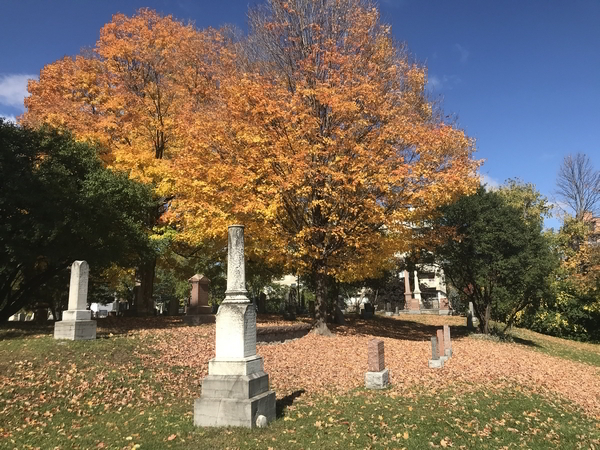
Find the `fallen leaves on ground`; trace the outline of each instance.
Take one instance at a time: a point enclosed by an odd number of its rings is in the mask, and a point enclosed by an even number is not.
[[[536,393],[548,396],[556,394],[575,403],[589,414],[600,417],[600,368],[547,355],[514,343],[502,343],[472,337],[458,336],[453,339],[453,356],[442,369],[429,369],[427,361],[431,356],[431,344],[429,339],[436,327],[445,323],[456,322],[456,318],[437,317],[417,323],[406,320],[380,319],[372,321],[354,320],[347,325],[335,327],[335,336],[323,337],[310,333],[303,338],[276,345],[258,345],[258,354],[264,358],[265,369],[278,396],[282,397],[302,388],[308,394],[341,394],[364,385],[364,375],[367,369],[367,342],[375,336],[385,342],[385,363],[390,372],[391,390],[399,395],[420,388],[433,393],[453,388],[460,390],[522,386]],[[190,395],[199,396],[202,378],[207,375],[209,361],[215,354],[214,338],[215,328],[212,323],[201,326],[175,329],[153,330],[154,339],[150,347],[156,351],[141,356],[149,366],[162,365],[187,368],[179,373],[179,380],[173,384],[173,372],[168,372],[172,388],[196,391]]]

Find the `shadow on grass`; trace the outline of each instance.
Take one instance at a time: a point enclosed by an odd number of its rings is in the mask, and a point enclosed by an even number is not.
[[[540,345],[535,342],[531,340],[518,337],[517,336],[511,335],[512,340],[516,343],[519,344],[531,347],[541,347]]]
[[[372,336],[413,341],[420,341],[429,340],[441,326],[412,320],[405,318],[399,320],[382,316],[377,316],[369,320],[364,320],[357,317],[347,316],[345,325],[327,324],[334,333],[344,335],[368,335]],[[112,317],[97,319],[97,339],[129,334],[135,331],[176,328],[189,326],[183,323],[183,316],[159,316],[157,317]],[[7,322],[0,325],[0,339],[16,339],[36,335],[53,335],[54,329],[54,321],[49,321],[45,323],[27,322]],[[452,339],[461,339],[469,334],[466,326],[451,325]],[[259,318],[258,323],[265,324],[276,320],[278,326],[282,325],[281,317],[276,315],[266,315]],[[302,320],[292,321],[288,325],[298,325],[304,323],[310,323],[311,318],[302,318]],[[215,324],[203,324],[195,326],[211,327]],[[532,341],[529,345],[535,345]]]
[[[369,320],[353,318],[348,318],[345,325],[336,325],[328,324],[332,331],[339,334],[360,335],[365,335],[388,338],[412,341],[420,341],[429,340],[443,326],[439,325],[428,324],[404,319],[400,320],[380,316],[376,316]],[[460,339],[466,337],[469,333],[466,326],[461,326],[451,325],[451,333],[452,339]]]
[[[187,326],[183,322],[182,316],[169,317],[159,316],[157,317],[111,317],[98,319],[94,319],[97,323],[97,337],[102,338],[111,335],[124,335],[137,330],[162,329]],[[0,339],[14,339],[43,334],[48,335],[53,335],[54,331],[54,321],[50,320],[42,323],[33,321],[21,322],[7,322],[0,324]]]
[[[286,409],[293,404],[294,400],[299,397],[306,392],[304,389],[299,389],[284,397],[276,401],[276,418],[279,419],[283,417]]]

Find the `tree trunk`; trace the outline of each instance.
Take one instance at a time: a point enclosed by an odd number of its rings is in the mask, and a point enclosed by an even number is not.
[[[152,259],[142,264],[139,269],[140,280],[140,284],[137,298],[136,299],[136,315],[141,316],[151,316],[155,314],[154,301],[152,296],[153,294],[153,287],[157,258],[152,258]]]
[[[484,335],[485,334],[489,334],[489,324],[491,313],[491,305],[489,302],[485,307],[485,312],[483,317],[481,321],[480,328]]]
[[[314,275],[316,283],[315,301],[316,305],[315,309],[316,319],[314,327],[314,332],[319,335],[327,336],[331,336],[332,334],[328,328],[326,323],[327,317],[327,275],[317,270]]]

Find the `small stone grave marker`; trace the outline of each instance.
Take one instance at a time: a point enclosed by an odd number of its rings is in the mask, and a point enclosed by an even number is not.
[[[368,371],[365,375],[365,387],[368,389],[383,389],[387,387],[389,382],[389,371],[385,368],[384,347],[384,341],[377,339],[371,339],[368,344]]]
[[[445,354],[445,345],[444,334],[443,329],[438,329],[436,333],[437,334],[438,348],[438,352],[439,358],[445,362],[446,362],[448,358]]]
[[[429,368],[442,368],[444,364],[444,361],[439,358],[439,344],[437,336],[432,336],[431,338],[432,352],[432,359],[429,360]]]
[[[443,326],[444,336],[444,353],[447,357],[451,357],[452,355],[452,349],[451,338],[450,327],[449,325],[445,325]]]

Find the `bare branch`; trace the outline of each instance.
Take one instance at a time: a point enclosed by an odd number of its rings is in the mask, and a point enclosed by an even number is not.
[[[575,156],[569,155],[565,157],[558,173],[556,195],[563,201],[566,206],[572,210],[577,219],[583,219],[586,213],[596,214],[600,205],[600,171],[594,169],[590,158],[586,155],[578,152]]]

